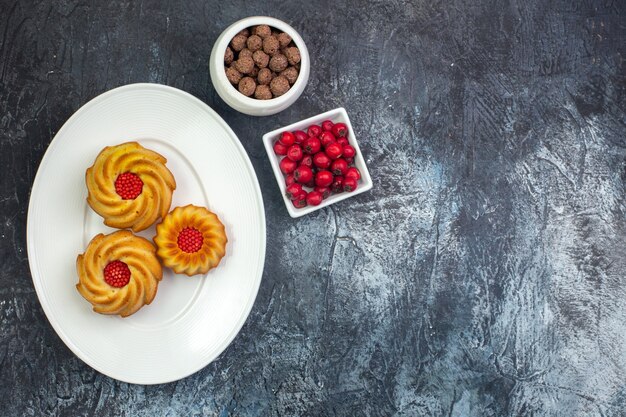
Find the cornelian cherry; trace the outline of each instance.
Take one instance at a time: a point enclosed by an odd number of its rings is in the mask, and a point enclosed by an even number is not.
[[[331,172],[335,175],[345,175],[348,169],[348,163],[343,159],[340,158],[333,161],[330,168],[331,168]]]
[[[360,171],[355,167],[349,167],[346,172],[345,177],[348,178],[353,178],[358,181],[361,177]]]
[[[315,206],[319,205],[322,201],[323,197],[321,193],[317,191],[312,191],[310,192],[309,192],[306,198],[306,201],[308,205]]]
[[[286,188],[286,196],[291,200],[295,200],[299,195],[302,190],[303,192],[302,186],[301,184],[295,183],[290,185],[290,186]]]
[[[316,167],[320,168],[325,169],[330,167],[332,161],[331,160],[324,152],[317,152],[313,157],[313,163]]]
[[[336,193],[340,193],[343,192],[343,187],[344,177],[342,176],[335,176],[333,180],[333,182],[330,187],[332,192]]]
[[[324,149],[327,145],[336,141],[336,139],[333,134],[329,131],[324,131],[320,134],[319,138],[322,146]]]
[[[308,135],[303,131],[299,130],[294,132],[293,132],[295,139],[295,143],[301,144],[303,142],[308,138]]]
[[[332,133],[337,137],[347,137],[348,133],[348,129],[346,124],[344,123],[336,123],[332,128]]]
[[[346,158],[352,158],[355,156],[356,152],[355,148],[354,147],[350,145],[347,145],[343,147],[343,156]]]
[[[297,182],[301,184],[305,184],[309,182],[313,177],[313,173],[312,169],[306,166],[302,165],[301,165],[296,168],[294,172],[294,176]]]
[[[297,162],[293,161],[287,157],[285,157],[280,161],[279,166],[280,169],[283,174],[290,174],[294,172],[298,165]]]
[[[302,190],[296,198],[297,199],[292,200],[292,204],[297,208],[301,208],[306,207],[307,203],[307,197],[308,193],[306,191]]]
[[[316,186],[314,189],[314,191],[316,191],[322,194],[322,198],[325,199],[329,197],[331,191],[329,187],[324,187]]]
[[[355,190],[356,189],[358,185],[357,180],[352,177],[346,177],[343,182],[343,190],[347,192],[351,192]]]
[[[311,168],[313,167],[313,159],[311,155],[304,155],[301,161],[300,160],[300,165],[303,165],[308,167]]]
[[[287,150],[287,157],[293,161],[300,161],[303,157],[303,153],[302,149],[299,144],[292,144]]]
[[[316,137],[309,137],[308,139],[303,142],[303,149],[305,153],[310,154],[314,154],[320,151],[321,149],[321,145],[320,140]]]
[[[332,159],[336,159],[340,157],[341,157],[343,149],[342,146],[337,143],[331,143],[326,147],[325,152],[328,157]]]
[[[348,146],[349,144],[349,142],[347,138],[343,137],[340,137],[335,141],[343,147]]]
[[[312,137],[315,137],[319,136],[322,131],[322,129],[320,126],[316,125],[311,125],[307,130],[307,134]]]
[[[315,185],[317,186],[326,187],[332,184],[333,182],[333,175],[330,171],[324,170],[319,170],[315,176]]]
[[[276,155],[280,155],[283,156],[287,154],[287,151],[288,147],[283,144],[279,141],[276,141],[273,146],[273,149]]]
[[[323,131],[331,131],[334,125],[334,123],[333,122],[329,120],[326,120],[322,122],[321,125]]]
[[[293,133],[289,132],[283,132],[280,137],[279,140],[282,144],[288,147],[294,144],[295,142],[295,137]]]

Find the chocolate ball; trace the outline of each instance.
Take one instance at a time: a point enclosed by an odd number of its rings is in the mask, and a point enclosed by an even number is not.
[[[246,45],[246,43],[247,37],[243,35],[239,34],[238,33],[231,41],[231,46],[234,51],[238,52],[242,50]]]
[[[258,85],[256,88],[254,95],[256,99],[265,100],[272,99],[272,94],[269,86],[265,85]]]
[[[252,58],[244,56],[245,57],[241,57],[236,61],[234,62],[234,66],[236,70],[243,74],[249,74],[252,70],[254,67],[254,62]]]
[[[240,59],[243,57],[248,57],[252,58],[253,53],[250,49],[246,48],[244,48],[239,52],[238,59]]]
[[[287,78],[281,75],[279,75],[271,81],[270,86],[271,91],[275,98],[284,94],[288,91],[290,87],[289,82]]]
[[[234,58],[234,54],[231,48],[229,47],[227,47],[224,56],[224,62],[226,65],[230,65],[233,62]]]
[[[280,33],[277,37],[278,40],[281,48],[283,48],[287,47],[292,40],[291,36],[290,36],[286,33]]]
[[[251,35],[247,40],[247,45],[248,49],[254,52],[261,49],[263,44],[263,42],[262,38],[257,35]]]
[[[258,83],[261,85],[268,85],[274,77],[273,73],[267,68],[263,68],[261,69],[260,69],[257,77]]]
[[[268,66],[269,60],[269,56],[265,53],[263,51],[259,50],[260,51],[255,51],[253,54],[253,59],[256,65],[260,68],[264,68]]]
[[[279,43],[277,38],[273,36],[269,36],[263,39],[263,51],[269,55],[273,55],[275,53],[279,50]]]
[[[253,78],[255,78],[257,77],[259,72],[259,68],[256,66],[255,65],[248,75]]]
[[[253,30],[253,34],[257,35],[263,39],[269,36],[271,36],[272,33],[270,27],[267,25],[257,25]]]
[[[231,84],[236,85],[238,84],[242,77],[242,74],[232,67],[226,67],[225,71],[227,78]]]
[[[256,83],[253,78],[249,77],[246,77],[242,78],[238,85],[238,88],[240,92],[246,96],[251,96],[255,91],[256,87]]]
[[[248,28],[246,28],[244,29],[239,32],[238,31],[238,35],[242,35],[248,37],[250,34],[250,32]]]
[[[293,85],[297,79],[299,73],[297,69],[294,67],[290,67],[282,71],[281,75],[287,78],[290,84]]]
[[[285,55],[278,53],[273,56],[272,57],[269,62],[269,67],[272,71],[277,72],[281,72],[286,69],[288,65],[288,61]]]
[[[296,47],[287,47],[289,48],[285,48],[284,53],[286,56],[290,65],[294,65],[300,62],[301,58],[299,49]]]

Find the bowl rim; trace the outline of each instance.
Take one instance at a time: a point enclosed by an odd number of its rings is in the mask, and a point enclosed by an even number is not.
[[[219,38],[215,45],[215,70],[218,81],[225,85],[223,92],[228,95],[231,99],[239,102],[245,105],[260,109],[271,108],[280,106],[288,102],[296,96],[299,96],[299,90],[304,88],[303,84],[306,84],[308,77],[304,75],[304,67],[309,68],[310,64],[308,50],[301,36],[292,26],[281,20],[267,16],[251,16],[235,22],[228,27],[221,33]],[[296,81],[287,92],[281,96],[267,100],[262,100],[248,97],[239,92],[230,82],[227,78],[224,70],[220,70],[223,66],[223,58],[226,48],[234,36],[243,29],[260,24],[266,24],[289,34],[300,51],[301,58],[299,74]]]
[[[271,131],[263,135],[263,141],[265,149],[284,203],[291,217],[296,218],[300,217],[370,190],[373,188],[373,182],[369,173],[365,159],[360,148],[349,117],[347,111],[342,106],[322,113],[317,114]],[[274,154],[273,149],[273,141],[281,132],[297,130],[300,126],[314,123],[320,123],[325,119],[339,119],[347,125],[349,133],[350,144],[354,147],[357,152],[355,158],[355,165],[361,165],[359,168],[361,175],[360,185],[355,191],[332,195],[317,206],[307,206],[303,208],[295,208],[285,194],[284,176],[279,167],[279,157]]]

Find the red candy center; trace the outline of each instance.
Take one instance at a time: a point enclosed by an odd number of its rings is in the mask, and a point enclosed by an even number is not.
[[[104,270],[104,278],[106,283],[114,287],[119,288],[123,287],[129,283],[131,273],[129,268],[126,263],[116,260],[107,264]]]
[[[179,233],[177,241],[179,248],[183,251],[187,253],[192,253],[196,252],[200,250],[203,244],[203,236],[201,232],[194,228],[186,227]]]
[[[140,195],[142,191],[143,185],[143,181],[136,174],[129,172],[125,172],[118,176],[115,182],[115,188],[116,192],[122,199],[126,200],[130,200],[134,199]]]

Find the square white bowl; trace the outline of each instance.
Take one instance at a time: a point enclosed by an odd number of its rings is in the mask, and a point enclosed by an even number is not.
[[[286,207],[291,217],[296,218],[305,215],[322,208],[365,192],[371,189],[373,184],[362,154],[357,141],[347,113],[344,108],[337,108],[275,130],[267,133],[263,137],[263,142],[284,201]],[[348,137],[349,143],[356,149],[356,154],[354,158],[354,164],[361,174],[357,189],[352,192],[344,192],[337,194],[332,194],[318,206],[307,206],[303,208],[296,208],[286,196],[285,176],[281,171],[279,167],[279,162],[282,157],[275,154],[273,150],[273,144],[279,137],[282,132],[288,131],[292,132],[298,130],[306,131],[309,126],[313,124],[321,125],[323,120],[330,120],[334,123],[344,122],[348,128]]]

